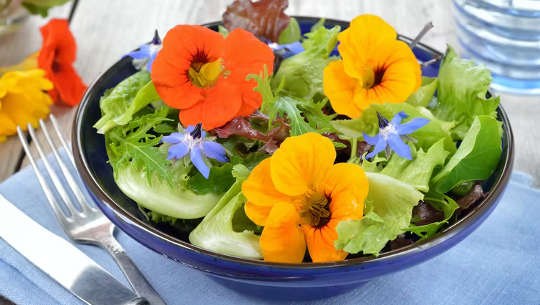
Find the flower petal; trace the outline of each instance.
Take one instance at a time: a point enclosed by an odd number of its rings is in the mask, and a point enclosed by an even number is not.
[[[302,225],[302,228],[308,249],[311,258],[313,262],[324,262],[339,261],[345,259],[348,254],[347,252],[341,250],[337,250],[334,245],[334,241],[337,240],[337,235],[336,228],[338,221],[331,221],[322,228],[318,229],[308,225]]]
[[[189,147],[184,143],[183,142],[179,142],[178,144],[173,145],[169,147],[168,152],[168,160],[179,159],[183,158],[189,151]]]
[[[175,133],[172,133],[167,136],[163,136],[162,138],[162,142],[168,143],[171,144],[175,144],[180,142],[183,141],[184,137],[184,134],[177,132],[173,132]]]
[[[387,145],[387,143],[383,136],[378,135],[378,140],[372,152],[368,153],[366,156],[367,159],[371,158],[377,155],[377,154],[385,149]]]
[[[273,70],[274,55],[271,49],[264,43],[259,40],[251,33],[240,28],[237,28],[229,33],[225,41],[225,53],[224,62],[225,68],[231,73],[226,77],[230,81],[234,81],[241,91],[242,105],[238,114],[240,116],[246,116],[252,113],[261,106],[262,100],[261,94],[252,90],[258,85],[255,80],[246,80],[246,76],[250,74],[258,74],[264,71],[265,65],[270,75]]]
[[[190,108],[204,99],[204,93],[203,89],[196,86],[190,81],[187,73],[195,56],[206,56],[208,61],[214,61],[224,56],[223,50],[225,41],[222,35],[205,27],[192,25],[179,25],[168,31],[163,41],[163,47],[157,55],[155,60],[152,65],[152,79],[158,93],[165,103],[173,108],[182,109]]]
[[[393,117],[390,123],[396,128],[401,124],[402,119],[406,118],[409,116],[404,113],[406,112],[400,111]]]
[[[220,162],[228,162],[228,160],[226,156],[226,152],[224,148],[221,144],[214,142],[208,141],[204,141],[202,144],[202,150],[203,154],[210,158],[214,159]]]
[[[298,136],[290,137],[285,140],[271,158],[271,172],[272,180],[277,190],[282,193],[292,196],[302,195],[310,189],[318,187],[334,163],[336,156],[335,148],[330,139],[316,133],[311,132]]]
[[[74,106],[80,103],[85,91],[86,91],[87,87],[84,83],[71,64],[66,65],[62,65],[58,64],[53,74],[49,75],[48,77],[53,83],[62,103],[70,106]]]
[[[190,157],[192,162],[199,172],[206,178],[210,177],[209,176],[210,169],[209,168],[202,157],[201,150],[200,146],[196,145],[192,147]]]
[[[359,165],[348,163],[339,163],[333,165],[326,178],[324,184],[325,190],[325,194],[331,198],[330,206],[331,218],[343,220],[352,219],[359,219],[363,217],[364,202],[367,196],[369,189],[369,183],[366,175],[363,169]]]
[[[150,46],[147,44],[140,46],[138,50],[128,53],[127,56],[129,56],[134,59],[143,59],[150,58]]]
[[[406,135],[410,134],[428,124],[430,120],[426,118],[415,118],[407,123],[397,126],[396,128],[399,135]]]
[[[362,132],[365,143],[366,142],[371,145],[376,145],[379,140],[379,138],[382,136],[378,135],[372,137],[368,135],[363,132]]]
[[[343,61],[331,61],[325,68],[323,74],[323,89],[325,94],[329,99],[332,107],[336,113],[346,115],[351,118],[358,118],[361,114],[361,110],[357,108],[353,102],[353,97],[358,81],[346,74],[344,70]]]
[[[222,126],[238,115],[239,110],[242,105],[241,93],[238,88],[234,83],[228,82],[221,77],[214,86],[205,90],[205,95],[204,99],[200,101],[190,108],[181,110],[179,116],[181,121],[184,126],[189,125],[195,125],[202,122],[202,127],[206,130],[213,129]]]
[[[411,160],[412,160],[411,150],[410,149],[408,145],[404,143],[400,136],[397,134],[390,134],[388,138],[388,143],[392,149],[393,150],[400,156],[406,159]]]
[[[277,203],[271,210],[260,238],[260,243],[263,256],[265,261],[292,263],[301,263],[305,255],[306,245],[304,235],[298,223],[299,217],[293,205],[286,203]]]
[[[249,202],[246,202],[244,206],[244,210],[248,218],[256,224],[260,226],[265,226],[267,218],[270,213],[272,206],[264,205],[257,205],[252,203],[248,201]]]
[[[291,198],[281,193],[275,188],[271,178],[271,159],[267,158],[261,162],[253,169],[248,178],[242,185],[242,192],[247,199],[252,204],[262,206],[272,206],[278,202],[292,202]]]

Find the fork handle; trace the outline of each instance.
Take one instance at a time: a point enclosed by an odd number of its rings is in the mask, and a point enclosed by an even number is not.
[[[128,256],[120,244],[116,240],[113,236],[101,241],[103,246],[110,254],[114,259],[136,293],[140,296],[145,298],[152,305],[166,305],[165,303],[140,271],[132,260]]]

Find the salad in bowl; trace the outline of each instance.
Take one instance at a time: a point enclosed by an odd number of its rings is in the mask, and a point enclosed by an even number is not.
[[[104,93],[100,100],[101,117],[94,125],[96,132],[104,135],[106,151],[117,187],[135,203],[145,218],[201,249],[238,258],[283,263],[335,262],[361,256],[374,256],[432,238],[472,209],[485,195],[483,185],[498,166],[502,152],[502,124],[497,117],[498,98],[487,93],[492,77],[487,69],[459,57],[450,45],[442,58],[437,57],[419,62],[413,50],[421,35],[409,43],[400,40],[395,30],[379,16],[357,15],[346,29],[339,26],[327,27],[323,18],[303,36],[296,20],[285,15],[282,8],[270,24],[261,24],[260,15],[269,1],[256,2],[248,9],[238,1],[228,7],[219,31],[196,25],[179,25],[169,30],[162,40],[157,33],[151,42],[126,55],[137,70]]]

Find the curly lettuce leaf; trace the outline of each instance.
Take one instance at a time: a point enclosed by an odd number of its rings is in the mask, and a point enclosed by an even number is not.
[[[453,199],[446,195],[434,193],[426,194],[426,196],[423,200],[437,210],[442,212],[444,216],[442,220],[423,225],[417,225],[411,224],[407,231],[411,232],[421,237],[420,241],[422,240],[430,238],[436,234],[441,228],[443,226],[448,223],[448,222],[455,212],[459,207],[459,205]]]
[[[494,97],[486,98],[487,91],[491,83],[492,78],[490,72],[486,67],[477,65],[472,61],[459,58],[456,52],[449,46],[439,71],[438,96],[438,104],[433,108],[433,112],[438,118],[448,121],[457,121],[456,125],[452,131],[454,138],[459,139],[463,139],[467,131],[471,125],[475,117],[479,115],[485,115],[496,118],[496,110],[499,104],[499,97]]]
[[[259,243],[259,237],[253,231],[245,230],[241,232],[237,232],[233,223],[237,210],[242,209],[246,199],[242,196],[241,185],[249,175],[249,171],[244,165],[236,165],[233,170],[233,175],[237,180],[223,196],[215,207],[208,213],[200,224],[190,233],[189,238],[190,242],[199,247],[212,251],[228,255],[246,258],[261,259],[262,255]],[[240,228],[236,227],[237,231]]]
[[[125,79],[100,99],[100,106],[102,113],[101,119],[95,123],[94,128],[98,129],[97,133],[104,134],[114,127],[127,124],[131,119],[133,114],[145,106],[154,101],[159,99],[150,78],[150,73],[145,70],[141,70]]]
[[[334,120],[332,124],[339,134],[352,138],[363,139],[362,131],[370,135],[376,135],[379,131],[377,112],[389,120],[401,111],[405,112],[409,117],[403,120],[403,124],[415,118],[426,118],[431,121],[426,125],[412,133],[411,136],[418,141],[417,146],[426,150],[430,148],[435,143],[443,139],[444,143],[444,148],[451,153],[456,152],[456,146],[451,136],[451,130],[454,125],[452,122],[443,121],[435,117],[427,108],[406,103],[398,104],[374,104],[364,111],[360,118],[347,120]]]
[[[384,248],[388,241],[393,240],[399,235],[405,232],[410,225],[413,207],[417,205],[419,201],[423,199],[423,194],[408,184],[388,176],[376,173],[367,173],[369,184],[369,192],[366,201],[366,210],[363,218],[359,220],[349,220],[340,222],[337,227],[338,238],[334,244],[336,249],[340,249],[350,253],[358,253],[378,255],[380,251]]]
[[[335,60],[335,57],[329,57],[337,42],[337,36],[341,29],[338,25],[331,29],[327,29],[323,26],[316,28],[314,31],[306,34],[306,39],[302,42],[305,51],[283,60],[272,82],[272,87],[278,91],[280,95],[310,101],[314,99],[319,99],[324,96],[323,89],[323,70],[329,62]]]
[[[219,196],[213,193],[202,195],[195,193],[181,183],[171,186],[165,180],[154,179],[150,184],[147,172],[130,163],[124,166],[115,168],[115,181],[122,192],[141,206],[165,216],[182,219],[196,219],[204,216],[215,206],[219,199]],[[182,162],[178,162],[174,165],[183,166]]]
[[[422,77],[422,85],[419,89],[409,96],[406,102],[412,105],[417,106],[427,107],[430,102],[434,96],[436,90],[438,85],[438,78]]]
[[[285,29],[280,33],[278,41],[279,44],[287,44],[295,42],[300,40],[301,38],[301,30],[299,25],[297,21],[294,17],[291,17],[289,23]]]
[[[476,116],[470,128],[467,132],[457,151],[451,158],[442,170],[433,178],[432,182],[435,186],[435,190],[440,193],[445,193],[462,183],[474,180],[483,180],[488,178],[493,172],[499,162],[502,151],[502,145],[501,141],[502,133],[502,123],[489,116]]]
[[[409,184],[416,189],[425,193],[429,191],[429,183],[435,168],[443,166],[449,153],[444,147],[444,140],[440,140],[431,146],[426,152],[421,148],[417,151],[414,152],[413,160],[410,161],[393,153],[390,159],[380,173],[390,176]]]

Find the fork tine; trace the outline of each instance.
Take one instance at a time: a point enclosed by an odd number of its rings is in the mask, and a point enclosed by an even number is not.
[[[50,135],[47,127],[43,120],[40,119],[39,122],[42,130],[49,145],[62,172],[72,191],[77,199],[80,206],[83,212],[87,212],[91,207],[87,204],[84,196],[78,184],[60,156],[57,149],[56,149],[54,144]],[[56,135],[60,137],[59,133]]]
[[[36,135],[33,127],[28,123],[28,130],[35,144],[35,146],[42,161],[50,177],[60,196],[63,200],[66,206],[70,212],[72,217],[80,213],[75,207],[73,203],[59,179],[54,170],[52,169],[48,160],[42,149],[42,145],[41,145],[39,140]]]
[[[17,130],[18,136],[25,152],[37,177],[42,189],[44,192],[55,214],[57,219],[62,225],[62,226],[66,226],[66,222],[69,222],[71,219],[64,214],[51,190],[45,181],[44,177],[42,176],[32,155],[30,151],[29,145],[27,141],[26,136],[19,126],[17,126]]]
[[[72,154],[70,149],[61,132],[56,119],[54,115],[52,114],[49,115],[50,119],[58,137],[59,138],[62,145],[74,167],[76,168],[76,165],[74,161],[73,154]]]

